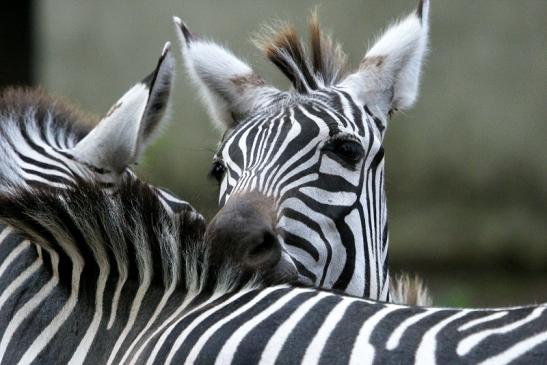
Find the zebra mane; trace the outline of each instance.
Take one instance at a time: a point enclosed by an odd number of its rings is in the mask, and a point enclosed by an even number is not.
[[[391,302],[398,304],[416,306],[431,306],[433,302],[428,289],[422,279],[418,276],[413,276],[403,273],[399,275],[391,278],[390,287]]]
[[[11,87],[5,89],[0,92],[0,130],[6,129],[8,121],[20,124],[27,124],[29,116],[34,120],[37,126],[44,129],[54,127],[68,134],[73,135],[78,140],[82,138],[98,123],[99,119],[95,116],[83,112],[69,101],[59,97],[53,97],[49,95],[41,88],[15,88]]]
[[[322,33],[316,10],[309,17],[308,24],[310,39],[310,46],[311,58],[308,54],[305,46],[299,36],[294,25],[290,23],[281,23],[276,26],[266,26],[263,31],[254,40],[255,45],[263,52],[270,61],[276,65],[291,82],[297,92],[302,94],[306,94],[314,90],[334,85],[343,78],[345,71],[346,57],[339,43],[333,43],[331,37]]]
[[[44,186],[35,188],[25,187],[0,193],[0,220],[18,230],[23,236],[47,250],[54,250],[58,253],[68,256],[74,266],[79,264],[86,269],[110,267],[109,271],[125,281],[148,282],[158,286],[179,288],[196,295],[205,292],[220,295],[234,290],[264,286],[269,272],[244,270],[225,255],[220,254],[204,239],[205,229],[205,220],[189,205],[177,213],[169,213],[162,205],[153,187],[139,180],[129,177],[123,179],[114,194],[99,184],[79,181],[76,188],[61,189]]]
[[[48,187],[19,189],[0,193],[0,219],[18,230],[27,238],[48,250],[54,250],[69,256],[73,263],[83,260],[87,263],[94,262],[99,266],[110,265],[110,272],[117,271],[118,275],[141,282],[146,279],[155,281],[162,280],[166,286],[182,280],[193,281],[208,252],[203,237],[205,226],[204,220],[189,207],[176,214],[169,214],[161,204],[154,190],[148,184],[126,177],[115,194],[96,184],[80,181],[77,188],[59,189]]]

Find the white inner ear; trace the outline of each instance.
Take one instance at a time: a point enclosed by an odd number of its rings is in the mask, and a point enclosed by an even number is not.
[[[78,160],[89,163],[97,167],[105,168],[120,172],[131,163],[135,162],[136,151],[140,124],[147,102],[149,94],[149,90],[144,84],[140,83],[129,90],[111,109],[105,118],[83,139],[70,151]]]
[[[234,122],[232,117],[232,113],[242,114],[249,108],[244,97],[243,90],[237,88],[233,81],[235,79],[253,74],[253,70],[245,63],[239,59],[228,50],[214,43],[198,41],[194,41],[186,48],[185,57],[187,69],[191,78],[197,85],[204,100],[210,114],[216,126],[223,130],[234,126]]]
[[[252,110],[270,100],[271,96],[277,94],[278,90],[270,86],[266,86],[263,81],[253,70],[249,65],[237,57],[229,50],[215,43],[193,36],[187,42],[183,30],[189,32],[185,25],[176,17],[175,24],[178,37],[180,41],[185,65],[192,80],[197,85],[215,125],[222,130],[232,128]]]
[[[427,46],[427,20],[425,17],[423,22],[418,18],[416,14],[412,14],[399,23],[392,26],[385,33],[366,54],[365,59],[375,57],[385,57],[385,64],[379,67],[379,72],[385,73],[385,80],[393,80],[393,108],[404,109],[411,107],[416,101],[418,93],[421,69]]]
[[[427,18],[429,9],[425,8],[421,19],[414,13],[410,14],[407,18],[389,27],[367,52],[361,64],[360,70],[349,76],[339,85],[350,89],[354,95],[360,96],[367,103],[378,102],[382,105],[381,99],[387,99],[383,103],[387,105],[387,109],[405,109],[411,107],[417,99],[420,79],[420,75],[424,57],[427,51],[428,31]]]

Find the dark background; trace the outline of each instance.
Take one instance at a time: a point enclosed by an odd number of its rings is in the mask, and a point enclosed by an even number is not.
[[[391,122],[386,143],[391,240],[391,261],[393,272],[403,269],[421,274],[432,289],[436,305],[504,305],[547,301],[547,33],[545,25],[547,2],[543,0],[514,1],[510,0],[433,0],[431,12],[431,51],[425,66],[421,97],[414,109],[396,116]],[[165,40],[171,40],[179,53],[170,17],[177,14],[195,31],[221,41],[256,66],[259,73],[279,87],[287,87],[286,82],[247,40],[264,23],[273,19],[292,20],[304,31],[307,13],[317,5],[317,1],[230,1],[178,0],[152,1],[138,0],[78,2],[66,0],[19,1],[5,2],[0,16],[0,87],[16,84],[42,86],[51,93],[68,97],[90,111],[101,115],[133,83],[152,70]],[[205,177],[218,138],[186,77],[179,66],[169,130],[148,152],[138,168],[141,175],[176,192],[210,217],[216,210],[216,186]],[[414,0],[322,1],[319,11],[322,22],[343,43],[351,64],[356,65],[369,44],[391,20],[408,12],[414,7]]]

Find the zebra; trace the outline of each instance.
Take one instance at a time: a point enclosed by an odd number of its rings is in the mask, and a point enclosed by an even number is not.
[[[343,295],[321,289],[288,285],[275,279],[276,262],[282,261],[280,245],[259,251],[235,241],[222,242],[206,239],[214,227],[197,224],[190,211],[170,215],[163,207],[153,187],[136,179],[125,178],[118,184],[117,194],[111,194],[98,183],[80,182],[77,187],[64,189],[44,187],[0,193],[0,219],[5,220],[26,238],[38,243],[35,256],[23,260],[2,258],[0,262],[0,304],[12,305],[11,310],[0,309],[0,364],[263,364],[404,364],[467,363],[472,364],[543,363],[547,357],[547,304],[521,307],[489,309],[460,309],[408,306]],[[63,263],[71,265],[38,309],[36,299],[47,285],[39,276],[58,272]],[[0,232],[0,250],[21,245],[6,238],[5,231]],[[117,296],[120,271],[128,272],[121,295]],[[17,283],[9,301],[2,300],[13,283]],[[6,282],[3,276],[11,274],[14,280]],[[71,312],[64,310],[70,304],[74,306]],[[109,279],[109,270],[118,273]],[[76,289],[78,301],[72,300]]]
[[[7,88],[0,95],[0,192],[27,186],[75,187],[79,178],[98,182],[106,189],[112,189],[126,175],[135,175],[129,166],[135,163],[146,147],[154,140],[164,123],[163,117],[170,95],[174,64],[170,43],[166,42],[155,70],[125,93],[111,108],[103,119],[99,121],[94,117],[79,110],[64,100],[49,96],[41,89]],[[185,209],[188,205],[163,188],[155,188],[166,208],[171,211]]]
[[[36,189],[52,192],[65,189],[76,189],[87,183],[93,183],[110,194],[119,194],[119,185],[126,180],[139,180],[129,166],[136,162],[148,144],[152,142],[165,122],[164,114],[170,96],[174,63],[170,43],[166,43],[154,72],[127,91],[100,122],[59,99],[51,97],[41,90],[7,89],[0,94],[0,194],[8,196],[17,192]],[[0,324],[1,328],[0,357],[4,363],[14,363],[12,355],[5,352],[27,350],[21,354],[21,363],[42,362],[40,354],[52,337],[58,336],[63,323],[71,315],[87,315],[90,309],[85,307],[78,313],[78,300],[91,294],[79,289],[84,281],[97,276],[96,266],[100,266],[98,280],[109,279],[108,272],[116,272],[118,279],[109,326],[117,325],[115,314],[118,308],[126,310],[124,297],[134,281],[138,267],[127,266],[127,249],[121,248],[123,255],[116,257],[117,271],[107,270],[92,259],[105,260],[104,255],[97,258],[94,254],[101,254],[92,249],[82,253],[61,245],[62,237],[50,237],[44,246],[33,240],[23,239],[10,224],[8,215],[0,224]],[[188,203],[179,199],[165,189],[148,185],[153,194],[168,215],[184,215],[199,230],[205,224],[202,216]],[[36,320],[34,330],[40,329],[34,343],[22,341],[20,336],[30,339],[24,328]],[[74,363],[88,349],[89,343],[85,340],[74,355]],[[86,335],[91,336],[97,333],[95,318]],[[121,230],[111,225],[114,235]],[[95,200],[89,199],[85,204],[93,205]],[[40,205],[39,200],[34,200],[30,205]],[[51,320],[51,324],[43,323],[44,319]],[[108,225],[111,221],[105,220],[103,225]]]
[[[215,125],[224,132],[213,160],[210,175],[218,182],[220,211],[216,219],[224,223],[216,225],[220,237],[253,237],[256,246],[281,245],[283,261],[280,270],[286,277],[304,284],[341,291],[348,294],[387,301],[390,297],[390,283],[388,267],[388,225],[386,204],[383,141],[389,118],[395,111],[410,108],[417,98],[422,63],[427,50],[429,1],[425,0],[407,17],[389,27],[367,52],[356,71],[345,75],[345,57],[340,46],[322,34],[315,13],[310,20],[311,58],[307,54],[293,25],[285,24],[278,30],[271,28],[255,42],[292,83],[293,90],[286,92],[269,85],[247,64],[225,48],[192,32],[178,17],[174,19],[187,71],[199,90]],[[275,208],[273,212],[261,209],[260,200],[273,199]],[[244,224],[250,216],[254,217],[251,225]]]
[[[214,219],[205,234],[202,220],[196,220],[196,213],[189,209],[176,212],[169,210],[155,187],[141,182],[129,172],[112,184],[100,179],[86,179],[74,174],[69,185],[36,183],[20,178],[7,189],[0,190],[0,219],[10,225],[0,230],[0,304],[0,363],[143,364],[166,363],[209,363],[212,355],[216,363],[248,363],[260,353],[258,361],[301,362],[328,361],[335,354],[340,355],[331,362],[360,362],[382,355],[384,348],[375,349],[371,329],[387,332],[397,318],[387,317],[387,313],[409,314],[400,325],[399,335],[385,347],[403,361],[439,356],[430,344],[448,323],[444,317],[430,329],[420,311],[429,310],[346,297],[316,289],[276,285],[286,276],[277,276],[283,259],[281,245],[249,245],[244,242],[219,240],[218,219]],[[536,308],[507,309],[508,315],[485,311],[482,318],[470,317],[465,329],[496,320],[507,321],[494,331],[486,331],[460,351],[466,362],[501,354],[510,360],[519,355],[524,360],[545,357],[544,338],[544,305]],[[488,342],[491,337],[509,333],[513,339],[520,335],[522,340],[510,344],[509,353],[498,352],[500,341]],[[402,336],[414,328],[427,329],[423,336],[424,346],[414,354],[412,344],[417,335]],[[327,304],[323,297],[357,304],[321,310]],[[336,334],[331,328],[349,329],[351,325],[360,326],[358,331],[346,337]],[[300,325],[320,325],[319,330],[299,336]],[[363,308],[353,318],[348,315],[357,307]],[[304,298],[306,293],[320,297],[313,300]],[[161,62],[155,78],[163,74]],[[307,359],[298,354],[305,347]],[[301,343],[307,339],[315,339],[310,345]],[[337,353],[329,351],[333,340]],[[481,353],[471,351],[481,344]],[[155,95],[153,81],[149,95]],[[14,230],[22,234],[22,239],[13,234]]]

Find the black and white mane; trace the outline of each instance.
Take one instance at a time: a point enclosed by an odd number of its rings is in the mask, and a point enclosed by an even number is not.
[[[316,11],[309,18],[308,24],[309,34],[309,49],[305,46],[294,25],[290,23],[284,23],[279,26],[266,26],[253,42],[261,50],[270,61],[276,65],[291,82],[296,92],[300,94],[306,94],[311,91],[335,85],[344,79],[347,73],[345,67],[347,57],[339,43],[333,42],[330,36],[324,34],[321,29]]]
[[[207,290],[220,286],[224,290],[235,289],[234,285],[240,285],[242,269],[233,263],[210,259],[213,250],[216,258],[228,256],[215,251],[223,251],[224,247],[212,247],[204,241],[205,224],[203,218],[192,209],[184,209],[176,214],[169,214],[158,199],[155,191],[147,184],[135,179],[127,178],[119,185],[115,195],[98,185],[81,181],[76,189],[34,188],[0,194],[0,219],[20,231],[25,237],[42,246],[70,256],[80,256],[82,264],[94,263],[83,271],[101,270],[110,265],[109,271],[119,277],[129,274],[136,281],[148,280],[165,287],[175,285],[186,291],[192,288]],[[245,277],[252,281],[259,278],[248,272]],[[220,272],[221,276],[215,277]]]
[[[25,164],[37,166],[43,170],[35,173],[37,178],[34,180],[37,184],[41,178],[66,183],[66,179],[61,176],[56,176],[55,172],[63,168],[41,161],[43,156],[47,156],[62,164],[63,151],[73,148],[81,139],[85,137],[98,121],[95,117],[83,113],[62,99],[49,96],[40,89],[21,89],[14,88],[4,90],[0,95],[0,190],[12,185],[23,185]],[[22,153],[21,150],[33,151],[34,156]],[[70,171],[70,167],[64,164],[66,170]],[[72,157],[64,154],[67,159]]]

